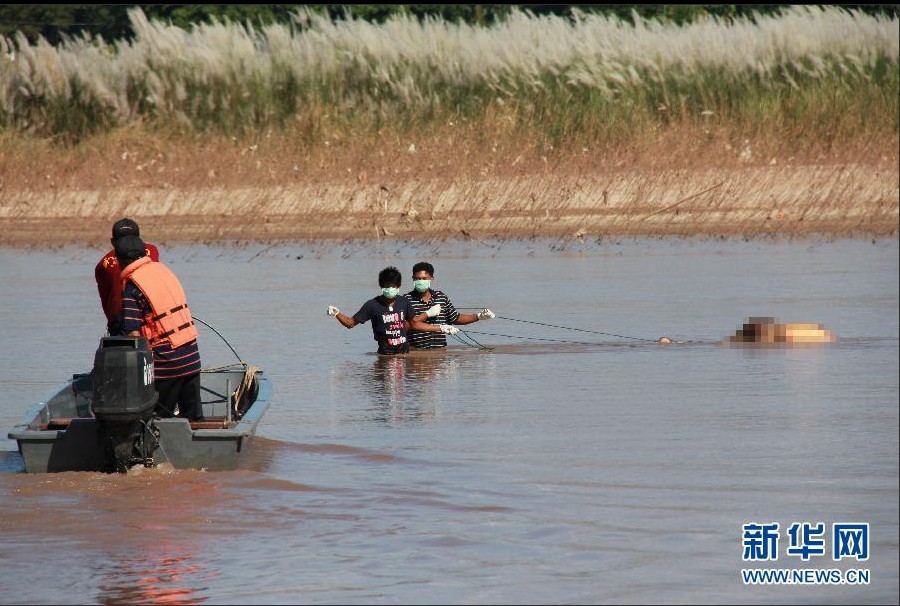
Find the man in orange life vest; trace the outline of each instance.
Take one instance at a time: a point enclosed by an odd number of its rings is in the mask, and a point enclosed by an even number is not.
[[[107,319],[107,329],[110,335],[114,336],[121,335],[118,323],[121,307],[122,286],[119,266],[114,248],[105,254],[95,267],[95,278],[102,306]],[[127,235],[140,236],[139,228],[136,222],[127,218],[122,218],[113,225],[111,243],[114,247],[117,239]],[[156,246],[146,242],[146,251],[152,261],[159,261],[159,254]]]
[[[200,391],[200,377],[201,363],[197,340],[198,334],[181,284],[173,272],[161,262],[152,262],[146,251],[146,245],[138,236],[128,235],[116,239],[115,249],[123,284],[120,324],[123,333],[128,336],[141,336],[147,338],[153,355],[154,381],[159,398],[155,412],[164,418],[174,416],[178,407],[178,416],[194,420],[203,420]]]

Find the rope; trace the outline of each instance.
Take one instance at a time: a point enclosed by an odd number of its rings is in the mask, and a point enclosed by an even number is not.
[[[240,411],[242,399],[249,393],[256,375],[260,371],[259,367],[245,363],[237,364],[233,364],[201,369],[202,373],[212,373],[220,371],[242,367],[244,372],[241,382],[232,393],[232,411],[236,419],[239,419],[241,415]],[[213,401],[213,403],[225,402],[228,397],[227,393],[223,399]],[[216,395],[220,395],[205,388],[200,388]]]
[[[620,338],[637,340],[641,341],[657,343],[659,340],[615,334],[592,330],[575,328],[550,324],[500,316],[495,316],[499,319],[531,324],[554,328],[570,330]]]
[[[498,319],[524,323],[554,328],[602,335],[625,339],[629,339],[646,342],[659,343],[672,343],[681,344],[690,343],[694,341],[676,341],[663,337],[659,339],[651,339],[617,334],[593,330],[576,328],[514,318],[501,316],[494,316]],[[595,343],[589,343],[550,339],[542,339],[534,338],[534,340],[543,340],[565,342],[579,344],[597,344]],[[511,338],[515,338],[526,339],[527,337],[504,335],[492,335],[495,336],[505,336]],[[483,308],[465,307],[456,307],[460,310],[482,309]],[[482,334],[493,334],[491,333],[479,333]]]
[[[260,371],[259,367],[244,362],[240,356],[230,344],[217,330],[207,323],[193,315],[192,318],[212,330],[215,334],[221,338],[238,359],[240,365],[244,370],[244,374],[241,383],[233,393],[233,409],[232,411],[234,418],[239,419],[242,415],[241,410],[241,402],[249,393],[255,379],[255,375]],[[202,370],[205,372],[212,372],[235,367],[235,364],[231,364]]]
[[[221,334],[214,328],[207,323],[196,316],[192,316],[193,319],[201,323],[205,326],[211,329],[216,335],[220,337],[223,341],[231,350],[238,359],[240,363],[246,367],[246,365],[238,354],[235,350]]]
[[[243,414],[241,411],[241,401],[250,391],[256,374],[259,370],[258,367],[251,365],[246,365],[244,376],[241,383],[235,392],[233,400],[234,410],[234,417],[239,419]]]
[[[547,341],[583,345],[603,345],[603,343],[591,342],[582,342],[567,340],[530,337],[526,337],[518,335],[509,335],[475,331],[464,331],[468,333],[499,337],[511,338],[525,340]]]
[[[460,331],[460,333],[452,335],[455,339],[464,345],[477,348],[481,350],[493,350],[494,348],[486,346],[482,344],[469,335],[467,331]],[[464,335],[465,339],[460,336],[460,335]],[[464,340],[468,338],[468,341]]]
[[[206,367],[202,368],[201,372],[206,373],[211,373],[218,372],[224,370],[233,370],[239,368],[246,368],[247,364],[240,362],[242,363],[233,363],[212,367]]]

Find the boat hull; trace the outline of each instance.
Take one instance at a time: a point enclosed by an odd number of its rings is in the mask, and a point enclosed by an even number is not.
[[[201,372],[201,399],[206,422],[193,423],[181,418],[154,419],[151,423],[158,441],[153,445],[153,464],[169,463],[177,469],[203,469],[213,471],[236,470],[242,457],[249,449],[259,421],[267,410],[271,393],[271,380],[257,370],[255,397],[240,419],[231,419],[228,410],[230,403],[229,396],[244,377],[244,369]],[[75,375],[48,399],[33,406],[22,421],[9,432],[9,439],[16,439],[28,473],[79,471],[104,471],[107,467],[105,448],[100,425],[90,412],[91,386],[90,375]]]

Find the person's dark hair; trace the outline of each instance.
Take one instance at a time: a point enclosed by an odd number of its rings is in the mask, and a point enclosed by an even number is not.
[[[421,271],[426,271],[429,275],[434,276],[434,268],[431,263],[425,262],[417,262],[413,267],[412,271],[413,275]]]
[[[125,236],[140,236],[139,226],[136,222],[128,218],[124,218],[114,223],[112,230],[112,239],[118,239]]]
[[[146,248],[144,243],[139,236],[127,235],[116,239],[115,244],[115,251],[120,267],[125,267],[136,260],[146,255]]]
[[[400,287],[402,282],[402,277],[400,272],[396,267],[390,266],[380,271],[378,278],[379,286],[383,288],[390,287]]]

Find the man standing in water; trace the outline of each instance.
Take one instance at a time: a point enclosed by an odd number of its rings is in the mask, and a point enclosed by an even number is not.
[[[181,283],[172,271],[161,262],[153,262],[146,254],[146,246],[138,236],[128,235],[116,240],[115,249],[124,285],[122,294],[121,329],[126,336],[146,337],[152,351],[154,382],[159,398],[156,407],[156,413],[163,417],[173,417],[177,406],[178,416],[193,420],[203,420],[200,382],[201,360],[197,341],[198,335]]]
[[[107,329],[110,335],[115,336],[120,335],[119,318],[121,310],[121,300],[122,290],[121,273],[115,250],[116,241],[120,238],[126,236],[140,236],[139,225],[130,218],[122,218],[112,226],[112,236],[110,242],[114,248],[105,254],[95,267],[95,278],[103,310],[107,319]],[[152,261],[159,262],[159,255],[157,247],[149,243],[145,243],[146,253]]]
[[[466,325],[481,320],[493,319],[496,315],[489,309],[484,309],[476,314],[464,314],[457,311],[448,296],[443,292],[431,288],[434,278],[434,268],[429,262],[419,262],[414,265],[412,273],[414,289],[406,295],[410,302],[415,313],[423,313],[428,309],[439,305],[439,313],[428,317],[428,325],[447,326],[445,325]],[[449,331],[435,332],[419,332],[417,328],[412,330],[408,336],[411,347],[415,349],[429,349],[446,347],[447,343],[445,334]]]
[[[351,317],[341,313],[337,307],[328,305],[327,314],[334,317],[344,326],[349,329],[372,320],[373,337],[378,344],[377,353],[391,355],[409,352],[407,333],[409,329],[425,332],[437,332],[454,335],[460,329],[447,325],[434,325],[424,322],[427,318],[437,316],[441,310],[435,305],[419,314],[415,313],[408,299],[399,293],[402,280],[402,276],[396,267],[388,267],[379,272],[378,281],[382,294],[364,303],[358,312]]]

